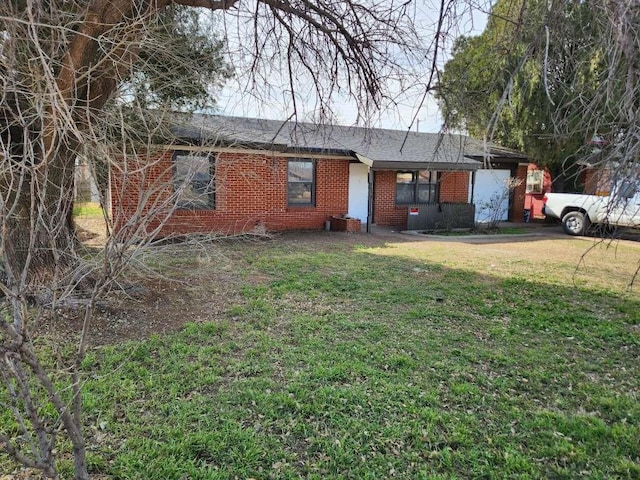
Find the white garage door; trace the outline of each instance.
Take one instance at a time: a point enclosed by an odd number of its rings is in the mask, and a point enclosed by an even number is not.
[[[476,177],[474,197],[474,203],[476,207],[475,221],[484,223],[494,221],[501,221],[508,220],[509,195],[508,186],[508,180],[510,176],[510,170],[483,169],[476,172]]]

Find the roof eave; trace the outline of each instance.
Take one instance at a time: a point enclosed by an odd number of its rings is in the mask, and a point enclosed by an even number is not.
[[[475,161],[471,162],[458,162],[454,163],[438,162],[426,162],[404,161],[377,161],[372,161],[371,167],[376,170],[424,170],[447,171],[475,171],[482,167],[480,163]]]
[[[472,159],[479,162],[484,162],[486,158],[489,162],[513,163],[517,163],[529,161],[526,155],[517,154],[501,155],[493,154],[485,155],[465,155],[466,158]]]
[[[288,146],[286,150],[287,153],[291,153],[303,155],[305,154],[329,156],[333,155],[337,157],[358,157],[352,150],[336,148],[312,147],[304,147]]]

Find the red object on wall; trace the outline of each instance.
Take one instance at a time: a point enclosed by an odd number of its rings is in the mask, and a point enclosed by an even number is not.
[[[544,205],[543,198],[545,193],[551,192],[552,188],[552,179],[548,170],[539,168],[536,164],[529,164],[527,168],[527,179],[526,190],[524,198],[524,208],[529,211],[529,219],[543,219],[545,217],[542,211]],[[540,172],[537,176],[530,173],[532,172]]]

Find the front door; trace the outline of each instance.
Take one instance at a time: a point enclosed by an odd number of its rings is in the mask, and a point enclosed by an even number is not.
[[[349,179],[348,202],[348,216],[355,218],[360,219],[363,224],[367,222],[368,206],[368,169],[367,165],[360,163],[351,163],[349,166]]]

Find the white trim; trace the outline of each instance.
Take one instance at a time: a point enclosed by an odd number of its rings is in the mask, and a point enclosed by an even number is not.
[[[362,163],[368,166],[368,167],[372,167],[373,165],[373,161],[357,153],[355,153],[356,158]]]

